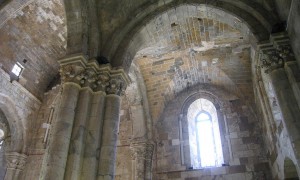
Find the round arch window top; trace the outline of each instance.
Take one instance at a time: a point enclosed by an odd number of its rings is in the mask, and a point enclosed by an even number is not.
[[[223,153],[221,141],[217,111],[213,103],[206,99],[200,98],[192,103],[189,108],[187,116],[188,120],[189,137],[190,151],[191,164],[194,169],[209,167],[218,167],[222,165],[223,161]]]

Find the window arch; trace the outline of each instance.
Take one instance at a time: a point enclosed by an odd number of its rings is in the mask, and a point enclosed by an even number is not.
[[[187,115],[189,136],[190,152],[191,164],[193,168],[218,167],[224,163],[222,147],[217,111],[213,103],[205,98],[200,98],[196,100],[189,106]]]

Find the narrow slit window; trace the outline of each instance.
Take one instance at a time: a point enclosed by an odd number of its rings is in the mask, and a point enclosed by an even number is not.
[[[18,77],[20,76],[23,69],[23,66],[21,64],[17,62],[13,67],[12,72],[12,73]]]

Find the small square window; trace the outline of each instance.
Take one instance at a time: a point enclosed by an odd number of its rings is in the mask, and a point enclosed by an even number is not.
[[[19,77],[23,69],[23,66],[19,63],[17,62],[14,66],[12,70],[12,73]]]

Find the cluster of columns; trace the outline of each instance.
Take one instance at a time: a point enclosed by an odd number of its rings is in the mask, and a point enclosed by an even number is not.
[[[258,46],[259,47],[260,55],[259,59],[261,63],[261,66],[269,76],[273,85],[273,88],[275,93],[282,112],[282,115],[284,120],[283,122],[286,128],[289,135],[294,148],[296,159],[300,160],[300,123],[299,119],[300,115],[300,86],[299,82],[300,78],[300,70],[293,53],[287,33],[272,34],[269,42],[263,43]]]
[[[104,180],[114,179],[116,152],[116,147],[119,123],[119,118],[121,101],[120,95],[127,85],[129,81],[123,70],[119,69],[113,69],[108,65],[99,66],[97,62],[93,61],[88,61],[82,56],[77,56],[60,60],[62,85],[62,92],[57,117],[51,129],[51,137],[44,162],[40,179],[51,180],[66,180],[87,179],[91,180],[95,179],[99,180],[106,179]]]

